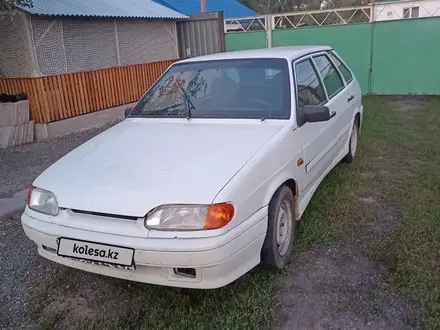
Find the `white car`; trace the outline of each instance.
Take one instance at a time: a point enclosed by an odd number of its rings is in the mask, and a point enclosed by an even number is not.
[[[331,169],[342,160],[352,162],[355,156],[363,112],[361,92],[358,82],[343,60],[328,46],[302,46],[216,54],[179,61],[166,71],[128,114],[125,120],[82,145],[52,165],[35,180],[30,190],[26,207],[21,219],[25,234],[37,244],[39,254],[58,263],[87,271],[130,280],[170,286],[193,288],[217,288],[227,285],[258,265],[278,270],[286,266],[291,258],[297,223],[318,186]]]

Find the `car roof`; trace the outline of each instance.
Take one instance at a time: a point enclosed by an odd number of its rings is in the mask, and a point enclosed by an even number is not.
[[[312,46],[301,46],[279,47],[253,50],[235,51],[219,53],[195,57],[183,60],[176,63],[182,63],[204,61],[224,60],[233,59],[263,58],[281,58],[289,60],[293,60],[308,54],[321,51],[331,50],[332,48],[329,46],[310,45]]]

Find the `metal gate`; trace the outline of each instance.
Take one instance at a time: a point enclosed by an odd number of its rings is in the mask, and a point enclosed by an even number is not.
[[[225,51],[225,37],[223,12],[208,12],[204,13],[191,15],[188,20],[177,22],[177,31],[179,55],[180,58],[185,58],[216,53],[223,52]]]

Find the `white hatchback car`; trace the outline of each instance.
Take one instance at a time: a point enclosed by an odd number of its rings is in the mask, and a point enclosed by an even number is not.
[[[291,258],[297,223],[318,186],[330,170],[343,159],[351,163],[355,157],[363,112],[361,92],[358,82],[348,67],[329,46],[305,46],[225,53],[183,60],[172,65],[158,80],[127,115],[125,120],[82,145],[52,165],[35,180],[30,190],[26,207],[21,219],[24,230],[28,237],[37,243],[39,253],[50,260],[79,269],[119,278],[162,285],[193,288],[217,288],[232,282],[259,264],[267,268],[280,269],[286,266]]]

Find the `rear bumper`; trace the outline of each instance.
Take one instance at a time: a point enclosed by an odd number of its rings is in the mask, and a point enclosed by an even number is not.
[[[22,215],[22,225],[27,236],[37,244],[39,254],[48,259],[67,266],[99,274],[135,281],[161,285],[205,289],[222,287],[232,282],[256,266],[260,261],[260,253],[264,240],[267,227],[267,208],[258,212],[238,226],[221,236],[205,238],[166,239],[162,238],[136,238],[112,234],[100,233],[67,227],[42,221],[29,216],[26,212]],[[134,259],[136,270],[129,270],[114,268],[64,258],[56,255],[57,241],[61,237],[83,240],[93,242],[127,247],[135,249]],[[174,268],[194,268],[196,272],[195,279],[175,274]]]

